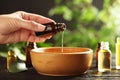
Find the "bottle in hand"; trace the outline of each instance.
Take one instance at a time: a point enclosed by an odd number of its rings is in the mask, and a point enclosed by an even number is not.
[[[66,27],[65,23],[55,23],[51,22],[51,23],[42,24],[46,26],[44,31],[42,32],[35,32],[36,36],[49,35],[53,35],[57,33],[65,30],[66,28]]]

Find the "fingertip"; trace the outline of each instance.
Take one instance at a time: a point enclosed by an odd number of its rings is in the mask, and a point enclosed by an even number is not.
[[[35,35],[31,35],[28,40],[30,42],[44,42],[46,39],[47,38],[37,37]]]
[[[44,31],[45,30],[45,26],[41,24],[38,24],[35,30],[36,31]]]
[[[45,38],[50,39],[53,38],[51,37],[53,36],[49,36]]]

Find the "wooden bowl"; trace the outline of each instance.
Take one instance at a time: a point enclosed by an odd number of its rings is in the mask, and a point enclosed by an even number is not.
[[[64,47],[63,51],[62,53],[62,48],[60,47],[53,47],[49,48],[39,48],[31,50],[31,59],[33,67],[37,70],[37,72],[44,75],[57,76],[67,76],[78,75],[86,73],[87,71],[91,66],[93,58],[93,50],[92,50],[88,48],[71,47]]]

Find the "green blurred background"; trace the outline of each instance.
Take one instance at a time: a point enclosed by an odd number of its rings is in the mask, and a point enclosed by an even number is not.
[[[64,41],[63,45],[66,47],[87,47],[93,49],[95,54],[95,51],[97,47],[97,43],[103,41],[108,41],[110,44],[110,51],[111,49],[112,53],[115,53],[115,49],[116,37],[120,36],[120,26],[119,28],[120,22],[120,0],[43,0],[45,1],[39,0],[11,0],[1,0],[0,3],[0,14],[9,13],[20,10],[24,10],[25,11],[34,13],[42,15],[53,19],[57,22],[61,22],[66,23],[67,27],[67,29],[64,33]],[[27,44],[26,42],[19,42],[21,43],[11,44],[5,44],[0,45],[0,56],[5,57],[7,56],[7,51],[11,49],[15,51],[18,54],[19,58],[25,60],[25,48]],[[45,42],[41,43],[37,43],[37,46],[40,47],[46,47],[61,46],[61,43],[62,33],[57,33],[59,34],[54,35],[52,39],[48,40]]]

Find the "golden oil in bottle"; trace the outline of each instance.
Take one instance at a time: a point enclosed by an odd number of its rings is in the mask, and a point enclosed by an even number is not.
[[[120,37],[117,38],[116,47],[116,57],[115,55],[116,59],[116,69],[120,69]]]
[[[14,51],[10,50],[9,52],[8,50],[7,62],[7,68],[9,71],[10,66],[16,62],[17,62],[17,57]]]
[[[100,52],[99,50],[98,55],[98,71],[101,72],[107,72],[111,71],[111,61],[112,57],[111,59],[112,55],[111,57],[111,51],[109,49],[109,43],[107,42],[101,42]]]

